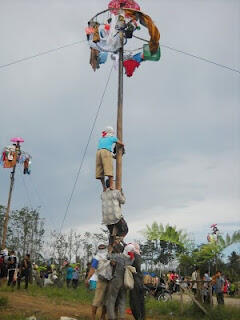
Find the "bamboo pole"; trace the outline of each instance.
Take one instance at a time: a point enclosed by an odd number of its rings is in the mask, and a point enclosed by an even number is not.
[[[2,247],[2,249],[5,249],[6,245],[7,230],[8,224],[9,216],[11,201],[12,194],[14,183],[15,176],[16,164],[13,168],[13,169],[10,176],[10,186],[8,198],[7,208],[5,213],[3,229]]]
[[[123,141],[123,46],[124,48],[123,41],[123,32],[121,31],[119,32],[121,43],[121,47],[119,51],[119,64],[118,85],[118,102],[117,121],[117,138],[122,141]],[[118,145],[117,144],[116,165],[116,189],[121,190],[122,186],[122,156],[123,148]]]

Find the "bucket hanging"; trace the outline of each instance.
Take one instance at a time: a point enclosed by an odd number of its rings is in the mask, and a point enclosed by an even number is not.
[[[152,54],[151,53],[150,49],[148,44],[144,44],[143,49],[143,60],[154,61],[159,61],[161,56],[160,45],[158,48],[156,53]]]

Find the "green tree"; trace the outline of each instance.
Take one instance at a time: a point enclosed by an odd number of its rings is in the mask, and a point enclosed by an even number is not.
[[[157,240],[164,241],[168,243],[171,243],[183,248],[187,248],[189,244],[190,240],[189,242],[188,235],[182,230],[177,230],[177,226],[170,226],[168,223],[165,227],[160,223],[158,226],[157,222],[153,222],[152,226],[147,225],[145,230],[143,232],[144,236],[149,240]]]
[[[228,276],[231,280],[232,281],[239,281],[240,279],[240,255],[238,255],[234,250],[228,258],[227,271],[228,272],[226,272]]]
[[[30,209],[26,207],[19,210],[13,211],[10,216],[9,231],[7,240],[9,248],[15,249],[21,257],[28,253],[31,255],[32,259],[37,261],[41,255],[41,251],[44,243],[44,239],[43,237],[45,232],[44,227],[44,221],[40,217],[40,213],[36,210]]]
[[[216,269],[220,268],[224,268],[224,264],[221,259],[223,255],[224,250],[236,243],[240,243],[240,231],[235,231],[231,237],[228,233],[225,238],[218,236],[216,243],[215,241],[205,244],[201,245],[191,251],[180,256],[179,260],[180,264],[179,266],[182,270],[186,270],[188,275],[192,269],[194,265],[198,265],[202,271],[209,269],[216,271]]]
[[[147,257],[147,253],[148,255],[146,262],[149,260],[160,267],[160,264],[166,265],[173,261],[177,257],[187,250],[191,243],[187,235],[183,230],[179,230],[174,226],[166,225],[165,227],[161,224],[154,222],[151,226],[147,225],[146,228],[142,233],[146,237],[147,241],[143,246],[144,253],[145,252]],[[149,254],[146,252],[147,250],[150,250]]]

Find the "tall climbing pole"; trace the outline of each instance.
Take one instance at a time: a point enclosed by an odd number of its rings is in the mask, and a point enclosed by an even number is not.
[[[6,246],[6,242],[7,232],[9,216],[11,201],[13,188],[14,184],[15,176],[16,164],[13,168],[11,173],[10,174],[10,187],[9,191],[8,200],[7,206],[4,218],[3,231],[2,245],[2,249],[4,249]]]
[[[124,49],[123,40],[123,32],[121,31],[120,33],[121,47],[119,50],[119,64],[118,85],[118,102],[117,121],[117,136],[119,140],[123,141],[123,53]],[[116,189],[121,190],[122,184],[122,162],[123,148],[118,146],[117,144],[116,165]]]
[[[8,197],[7,207],[5,212],[3,226],[2,241],[1,246],[3,250],[6,246],[7,232],[8,228],[8,224],[10,213],[11,202],[14,185],[15,177],[16,167],[19,162],[24,163],[24,173],[26,173],[30,174],[30,170],[29,169],[31,156],[27,153],[21,151],[21,148],[20,143],[25,141],[23,139],[18,137],[19,138],[13,138],[10,140],[14,143],[12,146],[8,147],[5,148],[3,153],[4,155],[1,160],[2,163],[4,168],[12,168],[12,170],[10,174],[10,185]]]

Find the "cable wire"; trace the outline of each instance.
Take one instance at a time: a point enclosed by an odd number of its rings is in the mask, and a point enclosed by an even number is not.
[[[239,73],[240,75],[240,70],[236,69],[230,67],[216,62],[202,57],[201,56],[197,56],[193,54],[168,46],[161,43],[160,42],[160,47],[163,47],[176,52],[181,53],[185,55],[189,56],[202,61],[213,64],[220,67],[227,69],[233,72]],[[140,37],[133,35],[133,37],[139,40],[149,43],[150,41]],[[132,51],[134,51],[133,49]]]
[[[94,129],[96,124],[97,119],[99,115],[100,111],[103,101],[105,95],[110,81],[111,76],[114,66],[112,66],[110,70],[110,71],[105,87],[95,116],[86,145],[84,151],[80,164],[75,180],[67,205],[63,219],[61,224],[60,231],[61,234],[62,230],[67,215],[69,211],[69,209],[73,196],[78,180],[80,174],[86,155],[87,151],[91,138]]]
[[[201,56],[197,56],[193,54],[177,49],[174,48],[166,45],[160,44],[160,46],[176,52],[181,53],[188,56],[192,57],[196,59],[201,60],[205,62],[210,63],[215,65],[229,70],[233,72],[239,73],[240,75],[240,70],[236,69],[230,67],[216,62],[202,57]]]
[[[46,55],[53,52],[82,43],[88,41],[86,40],[81,40],[52,49],[42,52],[39,53],[31,56],[16,60],[6,64],[0,65],[0,69],[29,60],[43,55]],[[199,60],[203,61],[207,63],[213,64],[219,67],[221,67],[236,73],[240,74],[240,70],[233,68],[230,67],[216,62],[205,58],[200,56],[197,56],[188,52],[171,47],[167,45],[161,44],[160,45],[160,46],[179,53],[186,55]],[[135,38],[149,43],[149,40],[144,39],[140,37],[133,35],[134,39]],[[128,51],[136,51],[140,49],[142,48],[137,49],[133,50],[125,50]]]
[[[46,51],[40,52],[34,55],[30,56],[20,59],[16,60],[6,64],[0,65],[0,69],[8,67],[12,65],[20,63],[28,60],[33,59],[40,56],[49,54],[53,52],[58,51],[72,46],[88,41],[86,40],[81,40],[79,41],[78,41],[68,44],[52,49]]]
[[[31,199],[28,188],[27,187],[27,186],[22,173],[20,167],[18,166],[19,173],[22,179],[23,184],[25,189],[28,201],[31,207],[32,210],[33,207]]]

